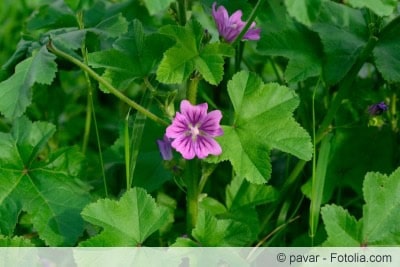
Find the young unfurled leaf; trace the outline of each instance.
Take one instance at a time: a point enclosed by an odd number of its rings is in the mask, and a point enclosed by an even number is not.
[[[1,231],[9,234],[13,232],[19,213],[24,211],[31,215],[34,229],[38,232],[40,238],[44,240],[49,246],[73,246],[83,231],[83,221],[79,213],[89,201],[89,196],[82,186],[74,181],[80,177],[83,166],[83,156],[74,148],[65,148],[51,153],[47,156],[41,152],[55,131],[55,127],[49,123],[39,122],[32,123],[23,117],[15,121],[11,133],[0,133],[0,146],[3,150],[0,154],[0,200],[0,214],[11,214],[7,217],[8,225],[0,224]]]
[[[157,71],[157,78],[160,82],[167,83],[181,83],[188,78],[193,71],[197,70],[204,78],[208,83],[215,85],[221,81],[223,76],[223,66],[224,62],[223,57],[229,57],[233,56],[234,52],[233,48],[226,44],[222,43],[216,43],[206,44],[203,48],[202,41],[204,31],[201,26],[197,21],[191,20],[185,27],[168,25],[160,29],[160,33],[164,34],[172,38],[176,41],[175,45],[166,51]]]
[[[269,156],[270,149],[277,149],[291,154],[303,160],[309,160],[312,155],[312,147],[310,135],[292,118],[292,113],[299,103],[299,100],[295,92],[288,88],[274,83],[263,84],[260,78],[253,74],[243,71],[236,74],[228,84],[228,92],[235,111],[235,119],[232,126],[223,126],[224,135],[216,138],[222,148],[222,154],[217,157],[211,157],[208,161],[215,162],[229,160],[238,176],[246,178],[250,182],[259,184],[264,183],[270,178],[271,170],[271,164]]]
[[[36,83],[50,85],[54,78],[57,68],[55,61],[56,56],[48,52],[44,45],[40,50],[35,53],[30,57],[24,60],[17,65],[14,74],[6,80],[0,83],[0,111],[6,118],[15,118],[21,116],[25,111],[28,105],[30,105],[32,97],[31,87]]]
[[[153,233],[161,228],[168,220],[169,213],[167,208],[157,205],[155,201],[144,189],[138,188],[133,188],[125,193],[118,201],[107,199],[103,199],[89,205],[82,211],[82,215],[85,220],[91,223],[102,227],[103,231],[97,235],[82,243],[83,246],[136,246],[141,244]]]

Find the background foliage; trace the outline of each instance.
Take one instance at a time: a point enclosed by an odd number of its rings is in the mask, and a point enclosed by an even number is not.
[[[397,0],[345,1],[321,0],[216,1],[231,13],[239,9],[243,11],[243,18],[248,20],[254,10],[256,24],[261,30],[261,40],[230,43],[221,41],[211,15],[212,0],[188,1],[187,10],[182,6],[183,1],[128,0],[124,1],[60,0],[10,1],[0,1],[0,115],[0,245],[5,246],[364,246],[400,244],[400,219],[397,212],[400,207],[400,151],[398,98],[400,79],[400,6]],[[197,103],[207,102],[210,110],[221,109],[224,134],[216,139],[224,152],[218,156],[211,156],[201,162],[195,199],[197,215],[193,225],[189,224],[190,182],[187,177],[195,176],[193,165],[176,153],[171,161],[163,161],[155,140],[161,139],[182,99],[189,98],[194,87]],[[378,114],[368,113],[368,107],[383,101],[389,108]]]

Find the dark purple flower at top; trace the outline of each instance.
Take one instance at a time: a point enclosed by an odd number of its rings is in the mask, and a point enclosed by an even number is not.
[[[196,156],[201,159],[206,157],[210,154],[215,155],[221,154],[222,150],[219,144],[214,139],[214,137],[222,135],[223,131],[219,124],[222,117],[220,110],[215,110],[207,113],[208,106],[207,103],[196,105],[191,105],[189,101],[183,100],[180,105],[180,112],[177,112],[172,124],[166,129],[166,137],[173,139],[171,146],[183,155],[182,156],[186,159],[192,159]]]
[[[172,159],[173,157],[172,153],[172,149],[171,144],[172,140],[170,139],[165,135],[164,134],[163,140],[157,140],[157,142],[161,156],[162,156],[163,160],[167,160],[168,161]]]
[[[212,7],[212,13],[213,17],[218,29],[219,34],[223,37],[225,41],[229,43],[233,42],[240,33],[244,27],[246,23],[242,21],[241,16],[242,18],[242,11],[238,10],[229,17],[227,10],[224,6],[219,6],[217,10],[215,1]],[[243,37],[243,39],[250,40],[260,40],[260,35],[261,29],[255,27],[256,25],[254,21],[248,30]]]
[[[368,107],[368,111],[370,115],[374,116],[382,114],[382,113],[388,109],[388,107],[382,100],[382,102],[375,104],[372,105]]]

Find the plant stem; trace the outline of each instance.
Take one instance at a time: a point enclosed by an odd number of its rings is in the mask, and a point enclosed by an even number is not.
[[[235,65],[234,67],[235,73],[240,71],[240,67],[242,59],[244,48],[244,42],[241,42],[236,46],[235,51]]]
[[[82,153],[85,154],[87,149],[90,133],[92,118],[93,116],[93,123],[95,128],[96,140],[98,148],[99,154],[99,158],[101,169],[103,181],[105,196],[108,197],[108,192],[106,179],[103,159],[101,145],[96,116],[93,99],[93,93],[94,89],[91,81],[89,76],[87,72],[84,72],[85,77],[88,87],[87,98],[86,117],[84,134],[84,138],[82,146]],[[84,41],[81,46],[81,52],[83,57],[84,63],[86,66],[88,62],[87,49]],[[78,12],[77,19],[80,29],[84,29],[83,16],[83,12]]]
[[[125,164],[126,184],[126,188],[127,192],[129,190],[131,186],[130,177],[131,177],[130,170],[130,157],[131,159],[130,150],[129,131],[129,124],[130,108],[125,118],[124,129],[124,144]]]
[[[81,149],[83,154],[86,154],[86,152],[90,135],[91,126],[92,112],[92,98],[93,90],[91,81],[87,73],[85,71],[84,73],[85,79],[88,86],[87,95],[86,113],[85,124],[83,139],[82,145],[82,149]],[[82,42],[81,48],[81,52],[83,57],[84,62],[86,65],[88,61],[87,58],[87,53],[86,49],[85,42]],[[83,13],[79,12],[77,15],[77,20],[79,27],[80,30],[84,29],[83,17]]]
[[[201,77],[199,75],[195,75],[194,77],[189,80],[189,84],[187,89],[186,96],[189,101],[192,105],[195,105],[197,101],[197,97],[198,85],[200,81]]]
[[[195,226],[197,221],[198,212],[198,208],[199,186],[200,166],[200,162],[197,158],[190,160],[186,160],[185,173],[185,179],[187,190],[187,196],[186,194],[187,202],[187,233],[190,234],[192,230]]]
[[[56,55],[65,59],[73,63],[82,69],[83,71],[88,73],[93,79],[97,81],[101,84],[112,94],[118,98],[122,101],[130,106],[150,119],[156,122],[165,126],[169,126],[169,123],[149,111],[137,103],[126,96],[121,92],[110,84],[109,82],[104,79],[88,66],[79,60],[60,50],[55,47],[50,41],[47,45],[48,50],[52,52]]]
[[[241,41],[243,37],[246,33],[255,19],[256,15],[257,15],[259,7],[262,5],[265,0],[258,0],[258,1],[253,9],[251,14],[250,14],[249,18],[246,23],[246,24],[240,33],[232,43],[232,46],[234,46],[239,42]]]
[[[187,0],[179,0],[176,2],[177,6],[178,18],[180,25],[184,26],[186,24],[187,20],[186,14],[187,6]]]

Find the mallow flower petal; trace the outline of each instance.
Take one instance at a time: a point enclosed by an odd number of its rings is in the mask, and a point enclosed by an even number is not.
[[[242,21],[242,11],[240,10],[235,11],[230,17],[225,7],[221,6],[216,9],[216,2],[214,2],[212,6],[212,15],[216,24],[219,34],[226,42],[230,43],[234,41],[238,36],[244,27],[246,22]],[[255,22],[253,22],[250,28],[243,37],[243,39],[252,40],[260,40],[260,35],[261,29],[255,29]]]
[[[166,132],[166,136],[169,138],[176,138],[180,136],[186,134],[184,133],[188,131],[188,123],[189,123],[186,117],[180,113],[178,112],[177,111],[173,124],[167,127]]]
[[[219,155],[223,152],[219,144],[213,139],[209,137],[200,136],[196,141],[194,146],[197,157],[201,159],[206,157],[211,154],[212,155]]]
[[[193,141],[190,136],[181,136],[177,138],[171,143],[171,145],[172,147],[182,154],[183,158],[189,160],[194,158],[196,154],[195,153],[195,149]]]
[[[191,105],[189,101],[185,100],[181,101],[180,109],[182,113],[182,114],[190,123],[194,124],[199,121],[203,119],[206,115],[207,114],[208,104],[206,103],[200,104],[195,106]]]

